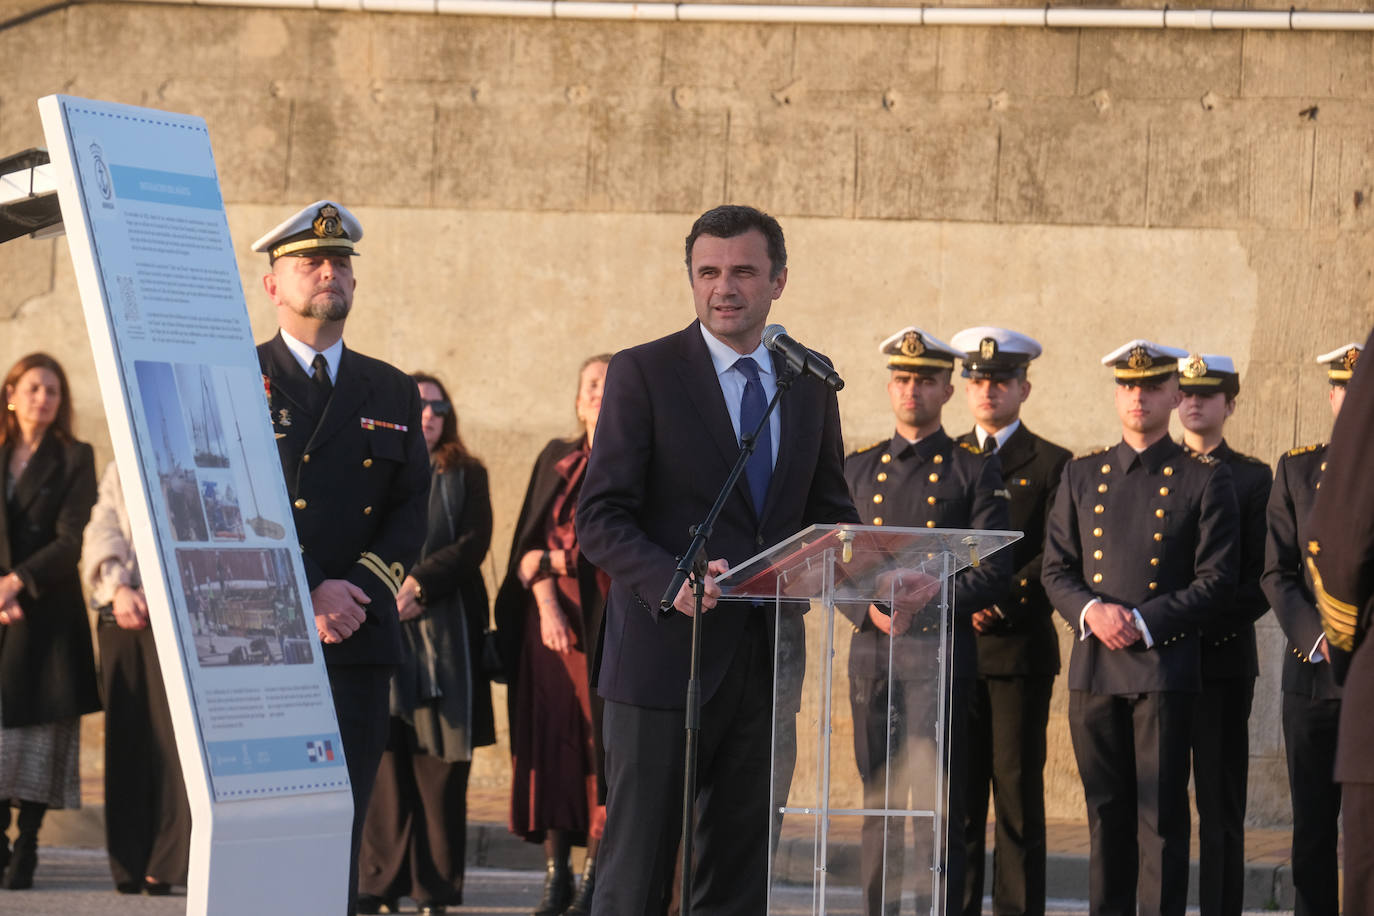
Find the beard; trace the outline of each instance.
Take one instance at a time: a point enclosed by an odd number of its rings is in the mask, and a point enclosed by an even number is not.
[[[325,321],[341,321],[347,317],[351,308],[351,302],[341,289],[331,286],[316,289],[302,307],[296,310],[302,316]]]

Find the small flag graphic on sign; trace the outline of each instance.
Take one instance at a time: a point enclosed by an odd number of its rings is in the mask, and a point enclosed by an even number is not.
[[[332,742],[328,741],[314,740],[306,742],[307,748],[307,754],[309,762],[326,762],[334,760],[334,753],[332,747]]]

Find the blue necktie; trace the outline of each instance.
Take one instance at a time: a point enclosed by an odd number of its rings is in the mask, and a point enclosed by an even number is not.
[[[733,366],[745,375],[746,381],[740,404],[740,438],[753,432],[763,418],[767,404],[757,365],[752,357],[742,357]],[[766,426],[761,432],[756,446],[745,467],[745,473],[756,512],[761,517],[772,469],[771,432]]]

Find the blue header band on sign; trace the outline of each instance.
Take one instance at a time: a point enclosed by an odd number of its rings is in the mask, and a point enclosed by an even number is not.
[[[222,209],[223,205],[216,179],[192,175],[116,165],[109,165],[117,198],[214,210]]]
[[[345,765],[341,740],[338,733],[294,736],[277,738],[211,742],[206,745],[212,774],[217,777],[250,775],[264,773],[337,767]]]

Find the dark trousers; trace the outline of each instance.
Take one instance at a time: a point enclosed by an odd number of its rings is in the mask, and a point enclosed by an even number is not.
[[[1199,823],[1199,901],[1201,916],[1240,916],[1244,895],[1244,832],[1249,762],[1248,723],[1254,692],[1254,678],[1243,677],[1229,680],[1205,683],[1195,708],[1192,744],[1194,791]]]
[[[1084,791],[1090,831],[1090,912],[1096,916],[1134,916],[1139,913],[1181,916],[1186,911],[1189,864],[1190,812],[1187,792],[1192,714],[1196,693],[1164,692],[1114,696],[1071,690],[1069,709],[1070,733]]]
[[[1293,815],[1292,872],[1295,894],[1295,916],[1335,916],[1339,911],[1337,849],[1339,816],[1341,808],[1341,786],[1333,780],[1340,706],[1339,699],[1315,699],[1288,693],[1282,693],[1282,718]]]
[[[389,689],[392,670],[391,666],[337,665],[327,669],[350,781],[354,806],[348,876],[348,916],[356,916],[358,884],[357,878],[362,833],[373,785],[386,744],[389,719]]]
[[[768,869],[769,799],[771,769],[772,685],[770,647],[761,612],[754,612],[719,688],[702,706],[698,756],[692,911],[697,916],[757,916],[766,910]],[[599,916],[651,916],[667,912],[681,832],[684,758],[684,713],[680,710],[661,710],[607,701],[603,709],[608,793],[606,829],[598,855],[593,913]]]
[[[974,678],[952,678],[946,741],[948,768],[942,773],[946,797],[937,797],[935,790],[942,772],[935,745],[938,685],[934,679],[873,679],[850,676],[850,699],[854,723],[856,760],[863,786],[865,807],[938,811],[944,805],[944,836],[937,839],[931,819],[914,819],[912,845],[917,863],[934,861],[937,841],[945,842],[943,882],[930,872],[918,872],[912,879],[919,913],[937,892],[944,893],[946,913],[954,913],[961,907],[964,884],[964,813],[967,775],[969,707]],[[861,827],[860,870],[865,916],[887,916],[898,912],[904,879],[906,817],[867,816]]]
[[[1344,913],[1348,916],[1369,916],[1374,913],[1374,783],[1342,783],[1344,811]]]
[[[146,875],[165,883],[184,885],[187,880],[191,819],[168,703],[151,629],[127,630],[105,620],[98,627],[105,720],[105,763],[104,788],[107,847],[112,876],[116,884],[142,886]]]
[[[418,905],[435,904],[455,906],[462,905],[466,844],[466,794],[471,765],[469,761],[449,762],[414,749],[414,730],[402,720],[392,717],[387,748],[382,755],[363,831],[360,859],[359,893],[390,899],[410,896]]]
[[[1046,835],[1043,773],[1047,755],[1046,734],[1054,676],[980,677],[974,686],[969,718],[968,791],[966,802],[964,916],[978,916],[982,908],[989,785],[994,799],[995,832],[992,884],[993,912],[999,916],[1041,916],[1045,908]]]

